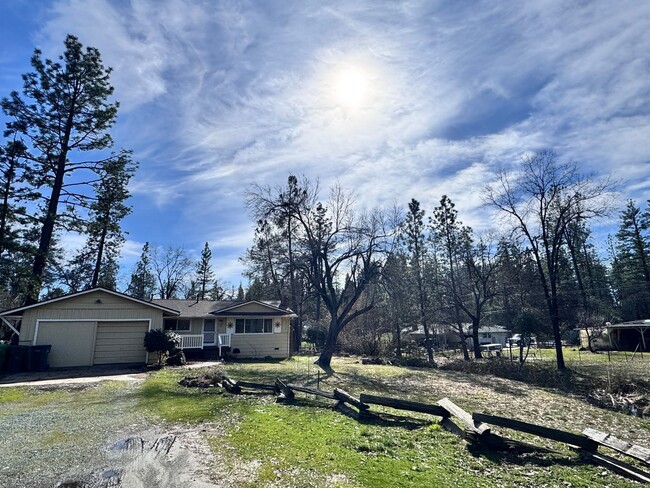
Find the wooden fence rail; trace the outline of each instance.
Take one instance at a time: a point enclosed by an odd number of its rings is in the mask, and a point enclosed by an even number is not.
[[[597,448],[597,443],[587,437],[556,429],[541,426],[513,419],[478,413],[473,413],[472,417],[475,421],[487,423],[520,431],[583,448],[594,452]]]
[[[349,414],[354,414],[353,410],[345,405],[350,405],[359,410],[359,417],[372,416],[369,405],[377,405],[438,416],[443,427],[471,442],[476,442],[493,449],[526,452],[533,450],[549,451],[546,449],[502,437],[491,432],[491,425],[512,429],[564,443],[579,449],[579,453],[585,460],[602,466],[642,483],[650,483],[650,474],[618,459],[596,452],[599,446],[606,447],[650,465],[650,449],[635,445],[617,438],[612,435],[592,429],[585,429],[582,434],[577,434],[513,419],[480,413],[469,413],[447,398],[440,399],[436,405],[362,393],[358,398],[337,387],[331,392],[305,386],[288,383],[278,378],[273,385],[241,381],[234,382],[230,378],[224,377],[221,384],[228,391],[235,394],[241,392],[241,387],[273,391],[278,395],[280,400],[291,401],[295,396],[295,391],[318,396],[337,401],[336,407],[344,410]],[[454,423],[453,418],[461,424]]]

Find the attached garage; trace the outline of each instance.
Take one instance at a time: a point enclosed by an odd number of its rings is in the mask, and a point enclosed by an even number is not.
[[[149,326],[148,322],[97,322],[96,335],[94,349],[94,364],[133,363],[144,362],[148,357],[143,345],[145,334],[148,330]]]
[[[37,345],[52,345],[49,360],[50,365],[57,367],[64,367],[85,365],[86,366],[92,365],[92,347],[94,339],[95,323],[87,321],[43,321],[38,324],[37,334],[33,343]]]
[[[20,321],[19,343],[23,345],[52,345],[48,361],[51,367],[65,367],[136,363],[143,364],[149,360],[144,345],[144,338],[147,331],[154,328],[162,329],[163,317],[177,316],[180,312],[161,305],[137,299],[112,291],[100,288],[96,288],[0,313],[0,318]]]

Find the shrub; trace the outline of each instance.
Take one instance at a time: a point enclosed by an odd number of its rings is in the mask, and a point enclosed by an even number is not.
[[[169,356],[166,361],[166,364],[172,366],[183,366],[187,364],[186,356],[182,349],[175,349],[170,352]]]
[[[145,350],[150,353],[157,353],[158,357],[158,365],[162,367],[169,355],[174,351],[178,350],[181,340],[180,336],[174,332],[157,329],[152,329],[145,334],[144,343]]]

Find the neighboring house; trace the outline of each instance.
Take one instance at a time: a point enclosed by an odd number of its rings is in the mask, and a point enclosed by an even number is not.
[[[443,348],[451,347],[455,348],[459,347],[460,341],[459,333],[455,327],[447,324],[430,324],[430,333],[433,344]],[[492,326],[481,326],[479,329],[479,339],[480,345],[487,344],[498,344],[505,346],[510,335],[510,331],[501,326],[494,325]],[[419,326],[417,330],[405,329],[401,332],[404,340],[408,341],[423,342],[425,336],[423,327]],[[470,335],[472,330],[471,323],[463,323],[463,329],[464,333]],[[471,337],[465,340],[469,348],[473,348],[473,341]]]
[[[49,361],[51,367],[86,366],[119,363],[144,363],[150,360],[143,346],[145,332],[154,328],[175,330],[182,336],[182,348],[212,350],[216,354],[223,354],[228,350],[237,357],[289,357],[290,318],[295,315],[289,310],[280,308],[277,304],[260,302],[169,300],[144,301],[100,287],[9,310],[0,313],[0,318],[6,325],[19,332],[19,343],[23,345],[52,344]]]
[[[589,350],[589,339],[593,349],[604,349],[636,351],[648,351],[650,347],[650,318],[614,324],[608,323],[602,327],[598,327],[585,329],[579,329],[580,345]]]
[[[479,326],[479,345],[492,344],[498,344],[504,347],[507,345],[507,340],[510,336],[510,331],[502,326],[496,325]],[[471,337],[467,339],[468,347],[473,348],[473,340]],[[471,333],[471,327],[468,328],[468,333]]]

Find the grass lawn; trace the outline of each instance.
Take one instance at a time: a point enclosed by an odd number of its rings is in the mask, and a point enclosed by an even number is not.
[[[0,390],[0,430],[3,418],[16,422],[27,413],[44,410],[61,415],[74,411],[72,406],[111,400],[110,416],[123,406],[150,425],[171,430],[201,428],[214,455],[210,468],[214,479],[232,486],[259,486],[442,487],[543,486],[553,487],[636,486],[631,482],[602,468],[582,463],[566,446],[503,429],[499,433],[552,449],[556,452],[519,455],[474,451],[464,441],[440,428],[437,418],[421,414],[404,415],[396,410],[376,408],[387,416],[385,421],[359,421],[332,409],[332,402],[303,394],[291,405],[278,404],[272,395],[257,394],[231,395],[218,388],[200,389],[179,387],[178,380],[197,371],[170,369],[151,374],[143,384],[112,388],[107,384],[93,388],[66,391],[63,403],[59,393],[20,388]],[[340,387],[356,395],[365,392],[433,403],[446,395],[467,410],[507,416],[579,433],[585,426],[615,432],[623,438],[650,448],[650,421],[595,407],[565,392],[492,376],[455,371],[363,365],[353,358],[334,358],[334,374],[325,375],[312,364],[315,358],[299,357],[284,361],[257,363],[231,363],[224,368],[232,379],[270,383],[277,377],[327,390]],[[66,429],[52,424],[53,428],[41,437],[41,448],[31,444],[37,457],[44,453],[44,463],[51,449],[69,442]],[[92,414],[101,416],[101,409],[93,409]],[[5,449],[0,442],[0,460]]]
[[[246,486],[388,486],[405,487],[428,486],[586,486],[628,486],[630,482],[600,468],[579,463],[573,452],[561,445],[539,439],[535,443],[556,450],[558,454],[507,455],[485,452],[472,452],[463,441],[440,428],[436,418],[415,414],[409,418],[397,417],[388,422],[359,422],[331,409],[332,403],[301,394],[295,405],[276,404],[273,397],[260,394],[233,396],[218,390],[199,391],[180,387],[175,384],[185,373],[165,371],[154,375],[142,388],[141,408],[169,422],[214,422],[228,424],[227,434],[211,438],[213,449],[222,453],[221,461],[234,471],[243,461],[253,475]],[[320,389],[344,388],[354,394],[363,392],[390,395],[406,399],[433,402],[446,395],[467,409],[514,417],[577,432],[588,426],[618,432],[620,436],[649,446],[650,421],[595,408],[567,395],[499,378],[470,375],[458,372],[362,365],[354,359],[340,359],[334,361],[334,375],[320,375]],[[237,379],[271,383],[277,376],[315,386],[319,377],[312,358],[301,357],[280,362],[262,363],[237,363],[226,366],[228,376]],[[532,441],[523,434],[508,432],[509,437]],[[400,414],[384,408],[385,413]]]

